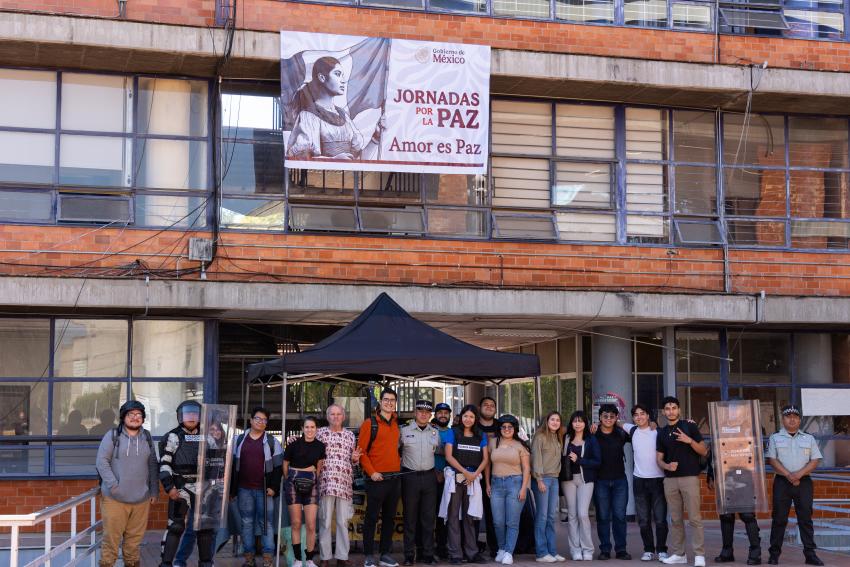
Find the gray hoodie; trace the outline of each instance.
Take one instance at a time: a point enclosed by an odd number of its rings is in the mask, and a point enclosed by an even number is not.
[[[111,429],[102,439],[96,458],[96,467],[103,481],[101,489],[104,496],[128,504],[135,504],[158,495],[158,467],[155,453],[152,453],[144,432],[140,430],[136,436],[130,437],[126,431],[122,429],[117,450],[114,445],[115,429]]]

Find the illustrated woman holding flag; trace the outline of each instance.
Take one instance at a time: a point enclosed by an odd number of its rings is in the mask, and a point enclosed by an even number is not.
[[[379,145],[381,134],[385,127],[385,117],[381,116],[373,132],[364,134],[357,128],[346,110],[334,104],[334,98],[346,94],[347,79],[340,61],[333,57],[326,56],[318,59],[313,63],[311,80],[300,87],[293,95],[286,108],[287,117],[295,120],[287,149],[287,157],[291,159],[315,159],[328,158],[338,160],[359,160],[364,152],[370,156]]]

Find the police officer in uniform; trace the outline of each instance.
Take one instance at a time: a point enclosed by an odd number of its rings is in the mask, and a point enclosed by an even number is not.
[[[198,504],[197,486],[198,454],[201,437],[199,429],[201,410],[200,403],[193,401],[184,401],[177,408],[178,426],[167,433],[160,442],[160,480],[169,498],[168,513],[168,525],[162,545],[161,567],[171,567],[186,525],[188,514],[193,512],[194,506]],[[213,529],[196,530],[199,560],[199,567],[212,567],[214,536]]]
[[[794,504],[800,536],[803,544],[806,564],[820,566],[825,565],[815,554],[814,528],[812,520],[813,498],[813,482],[809,475],[818,465],[822,457],[815,438],[811,435],[800,431],[801,413],[795,405],[788,405],[782,408],[782,429],[770,437],[766,457],[776,473],[773,488],[773,509],[768,564],[777,565],[784,537],[791,505]]]
[[[418,400],[415,405],[415,418],[400,430],[400,443],[402,462],[402,493],[404,524],[404,565],[413,565],[416,546],[418,541],[421,545],[417,559],[422,563],[434,565],[434,532],[437,496],[437,479],[435,471],[435,453],[440,444],[440,436],[438,430],[430,423],[433,407],[430,401]]]

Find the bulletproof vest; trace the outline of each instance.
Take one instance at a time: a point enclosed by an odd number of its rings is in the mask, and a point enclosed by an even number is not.
[[[181,425],[166,434],[167,439],[171,433],[177,434],[178,442],[177,446],[172,452],[166,440],[165,451],[172,453],[172,457],[171,468],[173,472],[173,476],[182,477],[183,482],[192,482],[196,480],[197,475],[199,443],[201,440],[201,434],[187,434]]]
[[[462,436],[463,432],[459,427],[454,429],[455,442],[452,448],[452,455],[463,467],[476,470],[483,460],[483,450],[480,446],[483,437],[480,433],[469,437]]]

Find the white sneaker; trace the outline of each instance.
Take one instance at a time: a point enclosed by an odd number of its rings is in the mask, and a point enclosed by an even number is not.
[[[317,565],[311,559],[306,562],[305,567],[317,567]]]
[[[537,557],[536,560],[537,562],[550,563],[558,561],[552,556],[548,554],[541,557]]]
[[[658,559],[661,563],[662,562],[670,556],[665,552],[661,552],[659,553],[658,554]]]
[[[661,560],[662,563],[670,565],[671,564],[687,564],[688,562],[686,556],[682,556],[675,554],[673,554]]]
[[[573,561],[582,561],[583,559],[583,557],[581,553],[580,552],[578,553],[573,553],[572,552],[571,557]]]
[[[654,557],[653,553],[651,552],[644,552],[639,560],[644,561],[652,561]]]
[[[513,558],[512,554],[508,552],[504,552],[504,554],[502,558],[501,563],[507,565],[512,565],[513,563]]]
[[[592,561],[593,559],[593,553],[591,552],[583,552],[582,557],[583,560],[586,561]]]
[[[705,561],[705,557],[698,555],[694,557],[694,567],[705,567],[706,563]]]
[[[504,550],[500,549],[499,548],[496,555],[495,560],[497,563],[501,563],[504,556],[506,552]]]
[[[558,554],[557,553],[554,557],[554,559],[558,562],[562,562],[566,561],[566,558]]]
[[[292,566],[290,567],[302,567],[302,562],[299,560],[294,560]]]

